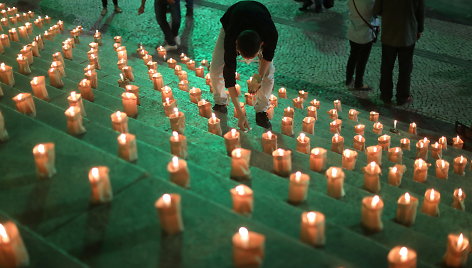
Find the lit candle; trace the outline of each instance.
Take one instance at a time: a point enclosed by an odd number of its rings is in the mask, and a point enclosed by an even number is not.
[[[175,131],[173,131],[171,136],[170,139],[170,144],[171,154],[179,157],[183,159],[186,159],[188,155],[187,146],[187,141],[185,136]]]
[[[174,69],[177,63],[175,59],[171,58],[170,57],[167,61],[168,67],[172,69]]]
[[[340,100],[334,100],[333,103],[335,109],[339,112],[343,111],[342,110],[342,105]]]
[[[138,114],[137,99],[136,95],[132,93],[128,92],[124,92],[121,96],[122,96],[122,103],[124,112],[130,117],[136,118]]]
[[[205,78],[204,77],[204,67],[202,66],[198,66],[200,67],[195,68],[195,73],[197,77]]]
[[[38,77],[34,77],[30,82],[30,83],[34,96],[40,99],[47,100],[49,99],[48,94],[45,83],[45,77],[43,76],[36,76]]]
[[[205,76],[205,78],[206,84],[210,86],[210,91],[213,92],[212,90],[211,79],[210,73],[207,73]]]
[[[164,232],[169,235],[174,235],[179,233],[183,231],[184,229],[181,213],[181,198],[179,194],[165,194],[156,201],[155,206],[157,210],[159,216],[160,222],[161,227]]]
[[[23,240],[17,227],[14,222],[8,221],[0,224],[0,256],[3,256],[0,259],[0,267],[22,267],[29,266],[29,258],[28,253],[24,245]]]
[[[438,141],[442,148],[442,150],[447,150],[447,138],[443,136],[438,140]]]
[[[272,155],[273,157],[273,169],[275,173],[276,174],[283,177],[289,176],[291,172],[292,168],[291,155],[291,151],[289,150],[285,150],[280,148],[278,149],[273,151]]]
[[[362,218],[361,222],[363,227],[367,230],[371,232],[380,232],[383,228],[383,224],[381,218],[382,213],[384,204],[381,198],[377,195],[373,196],[364,197],[362,201]]]
[[[465,201],[466,195],[461,188],[458,188],[454,190],[453,194],[453,198],[452,207],[459,210],[465,211]]]
[[[292,203],[297,204],[302,202],[306,200],[307,193],[310,180],[310,179],[309,175],[299,172],[301,171],[296,171],[298,172],[291,174],[289,179],[290,183],[289,186],[289,190],[288,201]]]
[[[240,140],[240,136],[239,132],[235,129],[231,129],[230,131],[225,134],[224,133],[225,144],[228,156],[229,155],[231,155],[232,151],[237,148],[239,148],[241,147]]]
[[[274,115],[274,106],[271,104],[270,104],[266,111],[268,119],[271,120],[272,120],[272,119]]]
[[[120,36],[114,36],[114,42],[116,43],[120,43],[120,45],[122,41],[122,37]]]
[[[316,121],[317,119],[317,108],[314,106],[308,106],[307,109],[307,117],[313,117]]]
[[[390,145],[391,137],[388,135],[383,135],[378,138],[378,142],[379,146],[381,146],[383,151],[389,151],[390,147]]]
[[[348,117],[349,119],[350,120],[357,122],[358,121],[358,117],[359,113],[358,111],[354,109],[350,109],[348,113]]]
[[[90,70],[86,72],[85,73],[84,75],[87,80],[89,80],[92,88],[97,88],[98,86],[98,79],[97,74],[95,70]]]
[[[308,117],[310,116],[303,118],[302,127],[302,131],[307,133],[310,134],[314,134],[314,127],[316,120],[314,117]]]
[[[298,98],[295,98],[292,100],[293,104],[294,107],[300,109],[304,109],[303,104],[303,103],[305,99],[300,97],[296,97]]]
[[[461,156],[454,158],[454,166],[453,164],[454,173],[460,175],[464,176],[465,174],[465,168],[467,164],[468,160],[462,154]]]
[[[246,104],[250,106],[254,106],[254,105],[256,101],[256,94],[246,93],[243,95],[245,96],[245,100]]]
[[[380,189],[380,179],[381,169],[379,165],[375,162],[370,162],[368,165],[363,168],[364,176],[364,189],[368,190],[370,192],[375,193],[379,193]]]
[[[470,248],[469,239],[465,237],[461,232],[459,235],[453,234],[449,234],[448,237],[447,249],[444,258],[444,262],[447,267],[465,267],[467,263],[468,256],[471,250]]]
[[[64,55],[64,58],[72,60],[73,58],[73,51],[71,46],[69,45],[63,45],[62,47],[62,51]]]
[[[329,167],[325,174],[327,179],[327,194],[331,197],[338,199],[342,198],[345,194],[344,187],[343,188],[345,175],[341,168],[337,167]]]
[[[167,117],[171,116],[170,115],[174,110],[177,107],[176,100],[172,99],[166,98],[164,102],[163,103],[164,111]]]
[[[278,105],[278,100],[276,96],[275,95],[271,95],[269,98],[269,101],[272,106],[277,107]]]
[[[170,125],[173,132],[174,131],[175,131],[181,134],[183,134],[185,129],[185,117],[184,113],[178,110],[178,108],[174,108],[173,114],[172,112],[169,116]]]
[[[27,33],[27,28],[25,26],[21,26],[19,27],[18,28],[19,36],[23,39],[29,39],[28,32]]]
[[[375,146],[370,146],[366,148],[366,151],[367,163],[375,162],[379,165],[381,165],[382,159],[382,148],[378,145],[373,145]]]
[[[261,267],[265,253],[264,254],[265,242],[265,236],[261,234],[254,232],[248,231],[245,227],[241,227],[238,232],[234,234],[232,238],[233,250],[233,265],[236,267]]]
[[[160,46],[156,49],[158,53],[158,56],[165,59],[166,55],[166,49],[164,47]]]
[[[173,99],[174,99],[173,93],[171,88],[169,86],[165,86],[161,88],[161,98],[163,102],[164,102],[166,98]]]
[[[10,86],[14,86],[15,82],[13,74],[12,67],[7,65],[4,64],[6,63],[1,63],[0,66],[0,80],[1,82]]]
[[[188,75],[186,71],[180,71],[177,76],[178,76],[179,80],[180,81],[184,80],[188,80]]]
[[[116,49],[118,60],[124,60],[126,63],[128,59],[127,55],[127,51],[125,46],[121,46]]]
[[[401,183],[402,177],[404,173],[406,170],[406,166],[397,164],[398,165],[392,166],[394,167],[389,167],[388,179],[388,183],[393,186],[399,186]]]
[[[415,160],[414,165],[413,180],[419,182],[424,182],[427,180],[427,176],[429,164],[424,161],[424,160],[420,158]]]
[[[406,247],[395,246],[390,252],[389,251],[388,258],[389,268],[416,268],[417,266],[417,255],[415,251]]]
[[[0,110],[0,143],[8,140],[8,133],[5,127],[5,123],[3,115]]]
[[[212,114],[211,103],[207,101],[204,99],[203,99],[198,102],[199,115],[206,118],[210,118]]]
[[[128,118],[126,114],[127,113],[125,113],[118,111],[112,114],[111,113],[112,128],[120,133],[128,133]]]
[[[117,66],[120,71],[126,66],[127,66],[127,64],[126,60],[122,59],[120,59],[119,61],[118,59]]]
[[[308,92],[303,90],[301,90],[297,93],[299,93],[299,97],[305,99],[307,99],[308,95]]]
[[[18,54],[17,61],[19,70],[19,73],[26,75],[31,74],[31,70],[29,66],[29,64],[27,60],[22,54]]]
[[[61,75],[59,70],[55,68],[50,68],[48,71],[49,81],[50,79],[50,85],[57,88],[61,88],[65,85],[64,84],[62,80],[62,75]]]
[[[408,132],[412,134],[417,135],[417,127],[416,123],[412,122],[414,123],[410,123]]]
[[[117,139],[118,143],[118,151],[119,157],[127,161],[132,162],[136,161],[138,159],[137,148],[136,138],[135,135],[127,133],[123,133],[119,135]]]
[[[267,132],[262,134],[262,138],[261,140],[263,151],[268,154],[272,154],[277,148],[277,135],[273,134],[271,131],[267,131]]]
[[[404,194],[398,199],[397,204],[396,216],[395,220],[399,223],[406,226],[410,226],[414,224],[415,223],[418,204],[418,198],[411,196],[408,192]]]
[[[331,151],[341,154],[342,154],[344,147],[344,138],[336,133],[332,138]]]
[[[250,168],[250,161],[251,151],[246,149],[238,148],[237,148],[233,150],[231,154],[232,158],[231,171],[231,178],[232,178],[238,181],[242,181],[250,179],[251,175]]]
[[[160,73],[156,73],[152,75],[152,78],[154,90],[161,91],[162,87],[164,87],[164,84],[162,75]]]
[[[436,167],[435,172],[436,170],[436,177],[440,179],[447,179],[448,177],[449,166],[449,162],[446,161],[442,159],[438,159],[437,161],[436,159]]]
[[[167,168],[170,178],[171,182],[172,182],[182,187],[187,188],[190,186],[190,179],[189,172],[188,170],[186,161],[182,159],[180,159],[176,156],[173,156],[172,160],[168,163]]]
[[[286,89],[282,87],[283,88],[279,88],[278,93],[279,98],[287,98],[287,93]]]
[[[66,76],[65,73],[65,71],[64,66],[61,61],[53,61],[51,64],[51,68],[53,68],[57,70],[58,70],[59,74],[60,74],[61,78]]]
[[[82,79],[79,83],[78,86],[78,90],[79,90],[82,97],[82,98],[93,102],[94,100],[94,94],[91,87],[91,83],[90,80],[86,79]]]
[[[113,193],[109,179],[109,168],[104,166],[97,166],[99,167],[94,167],[90,170],[88,175],[91,188],[91,202],[95,204],[99,204],[104,203],[111,202],[113,197]]]
[[[410,140],[407,138],[402,138],[400,141],[400,145],[401,149],[405,151],[409,151],[410,149]]]
[[[33,149],[33,154],[35,162],[37,176],[41,178],[49,178],[56,174],[55,161],[55,147],[54,143],[45,143],[36,145]]]
[[[393,147],[388,150],[388,158],[390,162],[397,163],[402,163],[403,153],[401,147]]]
[[[359,135],[362,135],[363,137],[365,129],[365,125],[361,124],[357,124],[354,128],[355,133]]]
[[[365,149],[365,138],[361,135],[355,135],[353,139],[353,148],[356,150],[360,151],[364,151]]]
[[[342,157],[342,167],[345,169],[349,170],[353,170],[355,167],[356,162],[358,154],[357,152],[349,149],[345,149],[343,152]]]
[[[383,130],[383,124],[379,123],[381,122],[377,122],[373,124],[373,132],[376,134],[381,135]]]
[[[189,70],[191,70],[195,71],[195,61],[194,61],[190,59],[187,63],[186,61],[186,65]]]
[[[317,172],[320,172],[325,169],[327,160],[327,150],[323,148],[318,147],[312,149],[310,155],[310,169]]]
[[[369,120],[375,122],[377,122],[379,119],[379,113],[374,111],[371,111],[369,114]]]
[[[31,42],[31,47],[32,55],[35,57],[40,57],[39,48],[38,43],[36,41],[32,41],[34,42]],[[1,46],[1,42],[0,44]]]
[[[12,98],[15,102],[17,111],[24,114],[35,116],[36,114],[36,110],[34,102],[32,97],[30,93],[19,93],[19,94]]]
[[[67,129],[70,135],[80,135],[86,132],[86,130],[84,126],[83,125],[83,120],[80,107],[75,106],[71,106],[65,111],[65,115],[67,119]]]
[[[9,36],[5,34],[1,34],[0,36],[0,40],[3,47],[6,48],[10,47],[11,46],[10,43]]]
[[[330,122],[330,132],[334,134],[335,133],[336,133],[340,134],[341,132],[342,124],[342,120],[340,119],[335,119],[334,121]]]
[[[439,209],[438,205],[440,201],[440,193],[431,188],[432,189],[428,189],[425,193],[424,200],[423,198],[422,212],[430,216],[434,216],[435,217],[439,216]]]
[[[82,116],[86,116],[86,114],[83,103],[81,95],[76,93],[75,91],[72,91],[70,95],[67,98],[69,105],[70,106],[74,106],[79,108],[82,115]]]
[[[247,80],[246,79],[248,91],[250,93],[256,93],[259,89],[261,85],[261,78],[258,74],[254,74],[254,75]]]
[[[421,158],[426,160],[428,156],[428,147],[424,142],[423,140],[419,140],[416,144],[416,158]]]
[[[19,38],[18,33],[16,29],[17,28],[13,28],[8,30],[9,34],[10,40],[14,42],[19,42]]]
[[[131,66],[124,66],[121,70],[125,79],[128,79],[130,81],[134,81],[134,77],[133,70]]]
[[[294,135],[293,126],[293,118],[291,117],[287,117],[285,116],[282,118],[281,129],[282,134],[289,136],[293,136]]]
[[[102,44],[102,35],[97,29],[94,35],[94,42],[96,42],[100,47]]]
[[[221,136],[222,134],[222,132],[220,124],[220,118],[219,120],[213,112],[211,116],[208,120],[208,132],[212,133],[216,135]]]
[[[288,107],[284,109],[284,117],[289,117],[293,119],[294,117],[294,111],[296,110],[292,109],[294,108]]]
[[[325,236],[325,215],[319,212],[311,211],[302,213],[301,220],[301,231],[300,235],[301,241],[308,244],[313,246],[318,247],[324,246],[326,241]]]
[[[310,153],[310,138],[305,135],[304,133],[300,133],[298,137],[297,136],[297,141],[296,150],[301,153],[308,154]]]
[[[189,91],[190,99],[192,103],[198,104],[198,103],[201,99],[201,95],[202,93],[200,88],[198,88],[192,87]]]
[[[335,109],[331,109],[327,112],[331,120],[335,120],[338,119],[338,111]]]
[[[464,148],[463,147],[464,142],[463,141],[459,136],[458,134],[457,137],[453,138],[453,144],[452,144],[454,148],[460,149]]]
[[[251,214],[253,210],[253,191],[248,186],[241,184],[230,190],[231,195],[232,197],[233,209],[236,213],[243,214]]]

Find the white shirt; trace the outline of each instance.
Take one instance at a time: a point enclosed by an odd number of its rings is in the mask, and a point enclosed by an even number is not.
[[[373,18],[373,8],[375,0],[352,0],[348,0],[349,16],[349,21],[348,25],[347,38],[353,42],[361,44],[365,44],[373,40],[373,32],[369,27],[362,19],[359,15],[354,5],[353,1],[356,3],[357,9],[364,19],[368,22],[372,24]]]

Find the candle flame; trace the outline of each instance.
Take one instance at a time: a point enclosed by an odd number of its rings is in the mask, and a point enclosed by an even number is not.
[[[247,229],[247,228],[244,227],[240,227],[238,233],[239,231],[239,234],[241,239],[244,243],[248,243],[249,239],[249,233]]]
[[[44,154],[45,152],[45,146],[43,144],[39,144],[38,147],[38,151],[40,154]]]
[[[169,207],[171,204],[171,196],[168,194],[164,194],[162,197],[163,203],[164,201],[165,206]]]
[[[216,120],[216,116],[215,113],[212,113],[211,117],[214,122]]]
[[[391,172],[393,173],[397,173],[397,169],[398,170],[396,166],[395,166],[391,168]]]
[[[320,149],[316,148],[313,150],[313,154],[315,155],[319,155],[320,153]]]
[[[1,63],[0,65],[0,69],[3,71],[7,70],[6,69],[6,67],[5,63]]]
[[[167,96],[165,99],[166,104],[170,105],[168,104],[170,104],[170,100]]]
[[[377,195],[376,195],[372,198],[371,205],[372,207],[376,207],[380,200],[380,197]]]
[[[306,219],[307,218],[309,224],[314,224],[316,220],[316,212],[310,211],[312,212],[308,212],[306,215]]]
[[[460,187],[458,190],[458,197],[462,197],[463,193],[462,189]]]
[[[394,150],[395,153],[399,153],[401,149],[402,148],[396,147]]]
[[[298,182],[300,181],[302,173],[299,171],[298,170],[295,174],[295,181]]]
[[[278,149],[277,150],[278,155],[283,156],[284,154],[284,150],[280,148]]]
[[[401,247],[400,251],[399,252],[400,256],[400,260],[403,262],[407,261],[408,253],[408,249],[405,247]]]
[[[179,112],[178,108],[174,108],[173,111],[175,115],[175,116],[179,116]]]
[[[404,198],[405,198],[405,202],[408,203],[410,203],[410,195],[407,191],[407,193],[405,193]]]
[[[122,144],[126,144],[127,139],[127,135],[123,133],[119,135],[118,139],[121,145]]]
[[[173,138],[177,141],[179,140],[179,135],[177,131],[173,131],[172,134]]]
[[[464,237],[463,239],[463,234],[462,232],[459,236],[458,240],[457,241],[457,246],[460,250],[462,247],[463,241]]]
[[[406,138],[404,138],[399,141],[403,144],[407,144],[408,143],[408,139]]]
[[[70,95],[73,100],[76,101],[77,99],[77,95],[75,91],[72,91]]]
[[[333,168],[331,173],[332,177],[336,177],[338,173],[338,169],[337,168]]]
[[[429,197],[430,201],[433,201],[435,198],[435,191],[436,190],[432,189],[430,191]]]
[[[346,149],[345,151],[344,149],[343,155],[347,158],[349,158],[351,155],[352,151],[348,149]]]
[[[304,142],[305,140],[306,135],[304,133],[300,133],[299,137],[300,141]]]
[[[374,172],[377,164],[376,163],[375,161],[372,161],[369,165],[371,172]]]
[[[241,150],[242,149],[238,148],[236,149],[235,150],[235,157],[237,158],[241,158]]]
[[[444,169],[446,164],[445,161],[446,160],[441,160],[440,163],[441,161],[441,165],[442,169]]]
[[[396,129],[397,125],[397,120],[394,120],[394,129]]]
[[[10,241],[10,239],[3,224],[0,224],[0,238],[2,243],[9,243]]]
[[[231,129],[231,136],[232,138],[236,138],[236,133],[237,133],[236,129]]]
[[[118,119],[119,120],[123,119],[122,118],[122,113],[119,111],[116,112],[116,116]]]
[[[174,168],[178,168],[179,166],[179,160],[177,156],[173,156],[172,159],[172,164]]]
[[[245,195],[246,191],[245,192],[245,187],[243,185],[239,185],[235,187],[235,189],[238,195]]]
[[[98,181],[99,179],[99,169],[96,167],[95,167],[91,169],[92,180],[94,181]]]
[[[463,163],[465,158],[464,157],[462,154],[460,157],[460,159],[459,163],[462,164]]]

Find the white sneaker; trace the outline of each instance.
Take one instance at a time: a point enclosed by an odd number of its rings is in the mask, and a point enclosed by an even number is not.
[[[175,42],[179,47],[181,44],[181,40],[180,36],[176,36],[175,38]]]
[[[163,47],[167,50],[165,51],[170,51],[177,50],[178,46],[176,45],[178,44],[174,45],[165,44]]]

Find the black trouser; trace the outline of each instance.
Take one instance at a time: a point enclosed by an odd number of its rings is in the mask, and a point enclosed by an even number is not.
[[[107,8],[108,0],[102,0],[102,4],[103,8]],[[118,0],[113,0],[113,3],[116,7],[118,4]]]
[[[178,34],[181,22],[181,17],[180,0],[175,0],[173,4],[169,4],[166,0],[156,0],[154,5],[155,9],[155,13],[157,21],[163,32],[164,33],[167,44],[171,45],[175,45],[175,38]],[[171,14],[172,20],[171,26],[167,21],[166,12],[168,8]]]
[[[396,88],[396,100],[404,100],[408,98],[410,94],[410,86],[411,74],[413,66],[413,55],[415,44],[407,47],[394,47],[386,45],[382,45],[381,77],[380,82],[381,98],[384,100],[390,100],[393,96],[393,77],[392,79],[394,65],[397,57],[398,57],[399,73]]]
[[[351,84],[352,79],[355,72],[355,80],[354,87],[359,88],[363,86],[363,78],[366,66],[371,50],[372,46],[372,42],[367,43],[363,44],[356,43],[352,41],[348,41],[350,42],[350,54],[347,65],[346,70],[346,84]]]

